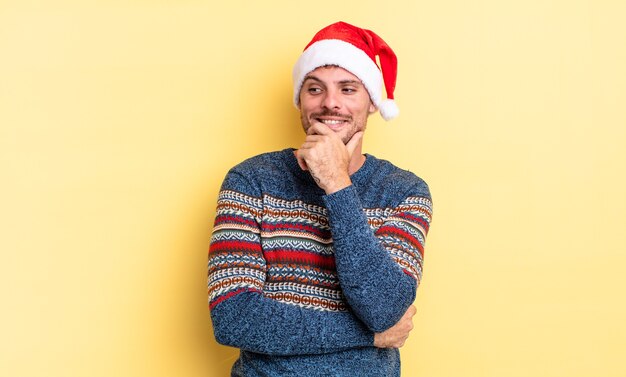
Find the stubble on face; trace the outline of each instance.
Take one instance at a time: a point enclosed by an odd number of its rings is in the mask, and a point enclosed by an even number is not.
[[[313,113],[312,112],[308,118],[301,110],[300,117],[302,126],[305,133],[307,133],[309,128],[312,126],[312,121],[316,122],[318,118],[325,117],[341,118],[349,125],[335,132],[342,133],[341,138],[343,143],[346,145],[355,134],[360,131],[365,131],[367,124],[367,118],[360,120],[355,120],[351,115],[343,114],[326,109],[321,112]]]

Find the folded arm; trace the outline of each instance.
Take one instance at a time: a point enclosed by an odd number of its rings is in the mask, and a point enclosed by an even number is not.
[[[374,334],[351,311],[324,311],[301,307],[276,301],[263,295],[267,266],[261,249],[259,224],[262,211],[261,200],[250,195],[244,195],[228,187],[240,187],[242,178],[235,174],[229,174],[220,193],[214,229],[209,252],[208,271],[208,283],[209,303],[215,336],[218,342],[253,352],[276,355],[296,355],[334,352],[346,349],[374,345]]]
[[[424,183],[422,187],[418,187],[396,206],[375,233],[369,225],[356,189],[353,185],[324,197],[328,211],[334,243],[336,265],[340,283],[348,304],[358,317],[374,332],[382,332],[397,323],[405,313],[415,298],[416,290],[420,280],[425,237],[428,230],[432,211],[428,190]]]

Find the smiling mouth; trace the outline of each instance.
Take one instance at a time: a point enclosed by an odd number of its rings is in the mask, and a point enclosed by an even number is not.
[[[343,124],[347,120],[328,119],[325,119],[317,118],[315,119],[321,123],[323,123],[328,126],[335,126]]]

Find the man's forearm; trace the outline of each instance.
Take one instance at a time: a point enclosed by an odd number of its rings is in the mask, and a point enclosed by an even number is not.
[[[214,306],[211,312],[215,336],[219,343],[254,352],[273,355],[296,355],[329,353],[357,347],[374,346],[374,333],[367,329],[365,325],[350,312],[328,312],[303,308],[293,305],[281,303],[265,297],[260,292],[244,292],[229,298]]]
[[[324,198],[328,209],[335,250],[335,259],[341,287],[350,306],[358,317],[373,331],[382,332],[397,323],[414,300],[417,287],[417,280],[401,268],[393,259],[369,226],[354,185]]]

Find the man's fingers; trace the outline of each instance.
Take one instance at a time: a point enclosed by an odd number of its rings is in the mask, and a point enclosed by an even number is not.
[[[311,148],[316,145],[316,143],[322,140],[324,136],[316,135],[308,135],[305,139],[300,149],[304,149]]]
[[[315,121],[311,125],[307,131],[307,135],[325,135],[333,132],[332,129],[323,123]]]
[[[412,317],[416,314],[417,310],[415,306],[413,305],[411,305],[407,310],[403,316],[401,320],[402,321],[412,321]]]
[[[381,348],[400,348],[404,345],[414,327],[412,318],[416,313],[416,307],[412,304],[406,311],[400,321],[387,330],[381,333],[375,334],[375,346]]]
[[[296,150],[295,154],[298,164],[302,170],[307,171],[308,169],[308,167],[305,160],[304,160],[299,152],[299,150]]]
[[[407,310],[406,314],[412,317],[416,314],[417,310],[415,306],[413,305],[411,305]]]

